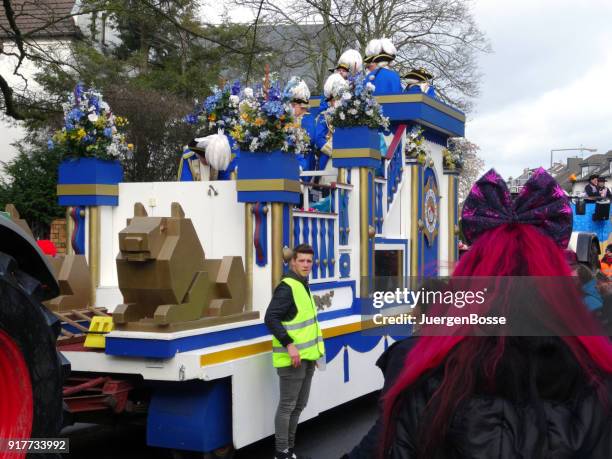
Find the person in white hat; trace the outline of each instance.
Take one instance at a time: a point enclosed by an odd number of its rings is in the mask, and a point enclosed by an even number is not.
[[[217,180],[219,172],[227,169],[231,160],[231,149],[227,136],[221,133],[217,133],[205,137],[192,139],[184,149],[177,177],[178,181],[198,181]]]
[[[309,112],[310,91],[304,80],[298,77],[294,76],[288,82],[284,90],[284,99],[291,105],[294,116],[308,135],[310,140],[310,150],[297,156],[302,170],[314,170],[316,166],[316,158],[318,151],[325,143],[325,133],[317,125],[317,118]],[[304,181],[309,181],[311,177],[304,177]]]
[[[335,68],[329,68],[330,72],[334,72],[340,74],[344,79],[348,79],[349,75],[356,74],[362,70],[363,64],[363,60],[361,55],[358,50],[352,49],[348,49],[341,55]]]
[[[320,117],[320,121],[325,127],[325,131],[326,141],[320,150],[321,153],[318,160],[317,170],[321,171],[325,171],[326,175],[321,178],[320,184],[328,184],[337,181],[337,169],[333,168],[330,159],[332,152],[332,138],[333,130],[325,117]],[[349,84],[340,74],[334,73],[328,77],[324,85],[324,95],[330,107],[334,107],[337,102],[342,96],[344,92],[349,90]]]
[[[364,60],[368,66],[370,73],[366,76],[366,80],[375,86],[374,95],[393,94],[398,94],[402,92],[402,86],[400,76],[397,72],[389,68],[390,63],[395,59],[397,51],[390,39],[385,38],[371,40],[366,47],[366,57]]]

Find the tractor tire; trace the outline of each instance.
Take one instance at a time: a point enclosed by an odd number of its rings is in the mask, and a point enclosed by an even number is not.
[[[60,322],[41,303],[43,289],[37,280],[20,270],[13,258],[0,251],[0,395],[0,438],[57,438],[62,427],[62,409],[63,405],[62,390],[63,382],[70,365],[56,350],[56,340],[60,330]],[[35,454],[31,458],[57,457],[57,455]],[[11,455],[10,457],[24,457]]]

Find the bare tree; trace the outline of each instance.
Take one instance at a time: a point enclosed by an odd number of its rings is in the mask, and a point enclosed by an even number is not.
[[[470,100],[477,96],[481,76],[478,70],[476,59],[477,53],[490,51],[487,39],[477,26],[470,10],[470,0],[289,0],[280,2],[276,0],[232,0],[236,5],[260,11],[260,22],[278,29],[288,44],[286,48],[297,58],[294,62],[287,58],[292,65],[300,67],[306,62],[311,63],[311,77],[320,90],[326,74],[326,69],[345,48],[356,47],[363,51],[371,38],[388,37],[392,39],[399,50],[395,66],[401,72],[417,67],[425,66],[436,76],[436,87],[440,97],[466,110],[471,108]]]
[[[259,51],[255,48],[244,48],[242,44],[234,45],[233,41],[218,37],[218,27],[210,27],[195,18],[195,0],[83,0],[79,1],[51,0],[2,0],[0,11],[0,58],[2,62],[0,69],[0,114],[18,120],[45,120],[50,112],[57,112],[59,100],[50,100],[36,89],[32,81],[34,73],[42,68],[51,67],[61,68],[68,73],[78,74],[78,70],[69,56],[69,43],[84,40],[86,34],[95,35],[101,19],[111,19],[136,9],[152,19],[148,23],[164,24],[163,30],[173,29],[172,36],[160,34],[158,29],[142,35],[143,43],[142,63],[145,67],[156,45],[174,46],[185,54],[190,42],[197,40],[242,56]],[[75,24],[77,20],[87,25],[85,32]]]
[[[473,185],[480,176],[484,169],[485,163],[483,159],[479,157],[480,147],[464,138],[454,138],[449,141],[449,147],[454,153],[459,155],[462,159],[462,168],[459,175],[458,194],[458,202],[461,204],[465,200]]]

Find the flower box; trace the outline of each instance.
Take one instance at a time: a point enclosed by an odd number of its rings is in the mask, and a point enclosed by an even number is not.
[[[237,161],[238,167],[237,182],[238,202],[250,203],[257,202],[280,202],[296,204],[300,201],[299,164],[295,154],[278,150],[269,152],[258,152],[240,151]]]
[[[350,127],[336,128],[333,134],[333,147],[332,156],[333,166],[339,168],[366,167],[377,168],[380,164],[381,157],[380,150],[380,141],[378,130],[370,128],[366,126]]]
[[[59,205],[66,206],[97,206],[101,205],[118,206],[118,185],[123,177],[123,171],[119,161],[102,160],[94,158],[65,159],[59,166],[57,192]]]

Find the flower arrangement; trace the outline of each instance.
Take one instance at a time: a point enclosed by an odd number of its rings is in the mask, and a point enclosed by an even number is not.
[[[423,145],[424,141],[424,132],[422,128],[418,127],[414,127],[407,136],[407,140],[405,148],[405,154],[407,158],[412,158],[417,160],[421,164],[426,164],[427,152]]]
[[[305,131],[295,119],[289,105],[283,102],[278,84],[273,84],[267,90],[263,88],[245,88],[238,106],[238,116],[235,123],[229,132],[235,141],[234,148],[238,148],[243,151],[258,152],[266,152],[278,150],[297,154],[306,152],[309,147],[310,140]]]
[[[238,115],[238,107],[240,99],[241,89],[240,82],[237,80],[231,83],[227,83],[221,88],[215,87],[212,94],[205,99],[201,104],[197,102],[194,111],[185,117],[185,121],[189,124],[196,126],[203,131],[199,135],[215,134],[220,130],[228,130],[232,128],[237,121]]]
[[[48,148],[59,150],[63,157],[73,157],[80,158],[87,157],[105,160],[114,160],[123,155],[129,157],[133,149],[132,145],[126,142],[125,129],[128,124],[127,119],[114,115],[109,106],[103,99],[102,94],[93,88],[86,88],[79,82],[64,107],[64,125],[61,129],[56,131],[48,142]]]
[[[453,140],[449,139],[448,148],[443,149],[442,153],[443,155],[443,168],[446,170],[459,170],[463,169],[463,155],[461,150],[457,144]]]
[[[335,127],[347,127],[366,126],[370,128],[377,129],[381,128],[386,129],[389,125],[389,119],[384,116],[382,106],[375,100],[374,93],[375,86],[369,82],[365,82],[365,78],[363,74],[359,74],[349,79],[349,89],[342,91],[341,95],[335,106],[331,106],[326,111],[326,115],[331,125]]]

